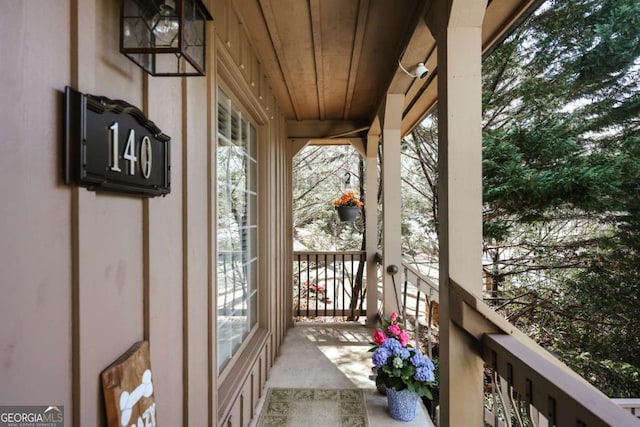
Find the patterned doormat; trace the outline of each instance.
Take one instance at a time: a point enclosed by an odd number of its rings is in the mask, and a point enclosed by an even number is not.
[[[284,388],[269,388],[258,422],[256,427],[368,427],[368,422],[364,394],[362,389],[306,389]]]

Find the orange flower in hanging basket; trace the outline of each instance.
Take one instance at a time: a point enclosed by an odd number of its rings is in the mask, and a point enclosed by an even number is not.
[[[341,195],[340,197],[333,200],[334,207],[336,208],[344,206],[359,207],[363,207],[364,203],[358,199],[358,194],[353,191],[348,191]]]
[[[356,219],[360,209],[364,204],[363,202],[359,200],[357,193],[352,191],[348,191],[343,194],[338,198],[333,200],[333,205],[336,210],[341,221],[345,222],[352,222]]]

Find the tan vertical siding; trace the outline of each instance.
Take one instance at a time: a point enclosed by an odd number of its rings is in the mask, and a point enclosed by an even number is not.
[[[185,409],[185,425],[202,424],[201,410],[208,407],[209,357],[208,335],[210,330],[208,321],[209,269],[208,261],[211,255],[207,228],[210,222],[208,218],[209,189],[208,180],[210,139],[211,135],[208,124],[207,91],[207,78],[202,78],[186,79],[186,95],[190,101],[184,111],[187,133],[183,154],[185,187],[183,211],[186,217],[183,226],[185,248],[184,255],[186,267],[184,280],[185,298],[185,329],[187,334],[185,341],[185,379],[187,383],[185,389],[186,402]],[[193,413],[192,420],[188,415]]]
[[[100,389],[99,373],[135,342],[143,338],[143,202],[137,198],[98,194],[79,188],[67,190],[75,194],[75,202],[71,206],[72,224],[75,229],[70,248],[73,254],[71,261],[74,273],[73,290],[75,297],[72,304],[74,357],[73,362],[74,383],[73,420],[75,425],[105,425],[101,397],[96,391]],[[110,27],[115,10],[104,2],[72,2],[71,8],[78,18],[71,23],[71,34],[78,34],[72,73],[76,78],[70,84],[82,91],[125,100],[141,107],[142,94],[141,73],[125,58],[115,58],[109,51],[109,44],[100,30],[105,26]]]
[[[70,26],[70,1],[58,1],[45,8],[41,2],[18,2],[3,0],[0,5],[0,127],[2,134],[0,148],[0,404],[64,404],[67,414],[71,408],[71,232],[70,191],[61,184],[59,148],[62,140],[62,91],[70,78],[70,33],[64,30],[56,37],[44,36]]]
[[[172,191],[168,197],[149,199],[149,211],[147,220],[149,224],[148,241],[149,255],[148,266],[149,270],[148,299],[149,308],[148,331],[152,368],[154,374],[154,392],[159,413],[163,422],[169,422],[179,426],[182,422],[183,376],[182,370],[184,353],[183,348],[184,333],[183,320],[183,291],[185,268],[183,253],[185,244],[184,239],[183,226],[185,219],[183,203],[185,180],[183,175],[184,165],[183,161],[186,142],[186,132],[181,119],[184,106],[183,88],[180,79],[171,79],[149,78],[148,87],[148,116],[161,126],[162,131],[171,136],[171,179]],[[165,413],[162,408],[172,407],[170,413]]]
[[[288,323],[289,309],[283,305],[288,296],[288,215],[286,202],[287,163],[283,161],[285,126],[255,53],[229,0],[206,0],[215,19],[208,36],[208,73],[207,77],[151,78],[119,52],[119,3],[108,0],[79,0],[32,2],[0,1],[0,49],[5,57],[0,65],[0,122],[4,137],[0,147],[0,289],[0,404],[64,404],[67,426],[102,426],[106,425],[99,373],[138,340],[149,339],[159,424],[172,426],[221,425],[246,426],[252,417]],[[245,350],[249,357],[246,368],[229,379],[237,384],[221,397],[216,369],[216,215],[216,89],[223,79],[217,71],[222,56],[235,98],[248,107],[260,131],[260,152],[261,212],[267,216],[261,222],[260,329]],[[63,91],[67,84],[82,92],[124,100],[140,108],[165,133],[171,136],[171,194],[153,199],[93,192],[61,182]],[[217,54],[216,44],[226,51]]]

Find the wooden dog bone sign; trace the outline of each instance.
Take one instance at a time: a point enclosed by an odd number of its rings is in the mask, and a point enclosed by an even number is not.
[[[153,391],[153,381],[149,353],[149,345],[147,341],[140,341],[135,344],[112,364],[102,372],[101,376],[108,424],[109,427],[153,427],[157,426],[156,417],[156,406]]]

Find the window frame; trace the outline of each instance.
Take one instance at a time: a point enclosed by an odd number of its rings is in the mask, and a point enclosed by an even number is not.
[[[248,347],[252,346],[252,342],[261,326],[262,305],[261,296],[264,292],[261,285],[261,270],[260,266],[261,254],[259,241],[263,232],[260,222],[260,187],[259,183],[261,170],[260,163],[260,150],[259,146],[263,135],[262,128],[263,124],[247,111],[244,104],[240,102],[233,89],[220,80],[215,87],[215,115],[216,119],[215,126],[215,160],[216,170],[212,180],[215,184],[215,243],[215,270],[214,279],[215,289],[211,290],[216,296],[216,300],[213,324],[216,332],[215,347],[216,361],[213,367],[220,384],[224,383],[226,378],[230,375],[239,358]],[[253,273],[254,287],[250,292],[246,301],[252,300],[250,296],[254,295],[255,313],[247,333],[243,336],[239,345],[231,350],[230,356],[221,366],[220,353],[220,331],[219,327],[220,309],[218,298],[219,286],[218,265],[220,253],[219,236],[219,210],[218,197],[219,193],[218,176],[218,158],[220,143],[219,119],[220,97],[220,90],[224,94],[233,110],[239,113],[241,118],[245,120],[253,131],[254,143],[253,157],[245,151],[246,156],[254,161],[253,174],[254,191],[252,196],[254,203],[253,208],[248,207],[248,211],[252,212],[255,217],[253,246],[254,244]],[[249,172],[244,178],[250,181]],[[247,307],[248,312],[251,307]]]

